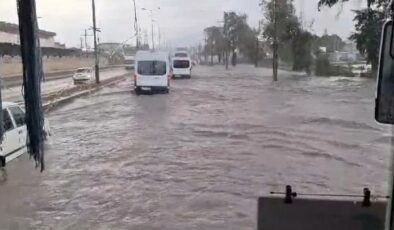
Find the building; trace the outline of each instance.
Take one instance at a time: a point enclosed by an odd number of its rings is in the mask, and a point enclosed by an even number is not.
[[[98,44],[98,46],[101,52],[110,53],[116,53],[114,52],[118,51],[122,50],[122,44],[120,43],[110,42],[106,42],[108,43],[102,43]]]
[[[0,43],[4,43],[16,45],[20,45],[19,28],[18,24],[9,23],[2,21],[0,21]],[[56,33],[43,30],[39,30],[39,34],[40,42],[41,47],[52,47],[54,48],[59,46],[55,43],[55,39]]]
[[[357,53],[351,52],[345,52],[335,51],[337,52],[328,53],[328,57],[330,62],[333,63],[351,63],[357,61],[358,55],[357,57]]]

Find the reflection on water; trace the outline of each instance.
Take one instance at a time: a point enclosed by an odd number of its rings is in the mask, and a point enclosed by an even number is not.
[[[7,170],[8,169],[0,167],[0,185],[4,184],[7,180],[8,179]]]
[[[240,66],[231,71],[224,71],[222,67],[196,67],[192,80],[172,81],[172,90],[169,95],[137,96],[131,93],[131,80],[103,90],[91,96],[79,99],[49,115],[54,134],[46,147],[48,169],[43,175],[35,171],[31,161],[24,157],[7,166],[8,178],[0,187],[0,221],[5,228],[88,229],[254,229],[256,225],[256,213],[257,197],[273,190],[283,190],[284,185],[291,184],[298,192],[339,193],[361,193],[363,187],[370,187],[374,193],[386,194],[389,153],[389,131],[383,126],[377,125],[373,119],[374,80],[354,78],[316,78],[282,72],[280,82],[271,83],[271,70]]]

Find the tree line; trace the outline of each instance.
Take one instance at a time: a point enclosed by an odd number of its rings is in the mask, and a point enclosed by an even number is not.
[[[204,29],[205,39],[205,43],[204,47],[198,49],[203,49],[202,53],[204,54],[205,60],[213,64],[214,62],[214,57],[217,57],[218,62],[225,64],[228,69],[228,67],[230,60],[232,65],[237,65],[237,52],[244,54],[251,60],[256,61],[262,58],[264,54],[263,52],[259,52],[261,49],[258,39],[258,30],[250,27],[247,22],[247,14],[238,14],[234,12],[224,12],[223,19],[223,26],[212,26]],[[208,61],[207,55],[211,59]]]
[[[272,59],[273,75],[273,80],[277,80],[278,59],[292,64],[292,70],[311,72],[311,66],[315,63],[317,74],[323,75],[331,73],[329,71],[323,72],[317,69],[327,64],[328,60],[326,56],[321,54],[320,46],[326,47],[326,52],[333,52],[342,49],[345,44],[339,36],[326,34],[319,36],[313,34],[304,27],[301,19],[296,16],[295,8],[292,0],[261,0],[260,5],[263,12],[263,18],[259,24],[259,28],[253,28],[247,24],[247,15],[234,12],[224,12],[222,26],[210,26],[204,30],[205,38],[205,44],[199,47],[199,52],[203,53],[207,62],[214,65],[214,57],[220,63],[225,64],[227,68],[230,61],[232,65],[237,65],[237,54],[240,53],[250,61],[256,65],[264,59]],[[360,53],[365,55],[366,59],[372,66],[373,71],[377,70],[381,28],[385,18],[385,10],[388,4],[389,0],[368,0],[366,8],[355,11],[355,30],[349,38],[355,42]],[[341,2],[345,2],[349,0],[320,0],[316,9],[326,6],[330,7]]]
[[[360,52],[360,53],[365,55],[368,62],[371,64],[373,72],[376,72],[378,66],[379,56],[380,38],[382,30],[382,26],[386,18],[388,11],[388,5],[390,2],[390,0],[367,0],[365,8],[359,10],[355,10],[355,15],[354,19],[355,25],[355,31],[349,38],[357,43],[357,48]],[[350,0],[320,0],[318,4],[319,9],[324,6],[331,7],[339,3],[343,3]]]

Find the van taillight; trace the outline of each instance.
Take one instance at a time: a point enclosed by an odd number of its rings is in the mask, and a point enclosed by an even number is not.
[[[138,77],[137,74],[134,74],[134,84],[137,85],[137,81]]]

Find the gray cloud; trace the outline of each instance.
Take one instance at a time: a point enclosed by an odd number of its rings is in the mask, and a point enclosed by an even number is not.
[[[169,44],[173,46],[195,44],[202,41],[204,28],[213,25],[218,25],[223,16],[223,11],[231,10],[248,14],[248,22],[255,27],[262,16],[261,9],[258,4],[259,0],[201,0],[197,1],[187,0],[136,0],[139,9],[143,7],[148,8],[155,8],[159,6],[162,9],[154,13],[156,34],[160,25],[162,37]],[[79,46],[81,35],[84,29],[91,26],[91,0],[69,0],[65,1],[55,0],[37,0],[38,15],[43,18],[39,19],[40,28],[57,32],[59,41],[64,42],[69,46]],[[326,30],[330,33],[336,33],[345,39],[349,36],[353,28],[353,14],[351,10],[359,8],[366,4],[357,0],[331,9],[325,7],[318,13],[317,6],[318,0],[294,0],[298,16],[303,8],[304,23],[309,29],[318,34],[322,34]],[[100,37],[101,41],[112,41],[121,42],[132,36],[134,32],[133,25],[134,18],[132,0],[96,0],[98,25],[102,30]],[[16,7],[16,0],[0,0],[0,20],[17,22]],[[138,10],[138,15],[142,29],[150,34],[150,17],[149,12]],[[313,26],[309,27],[313,20]]]

